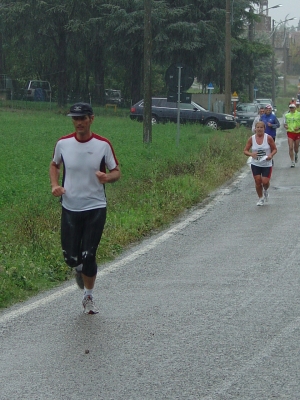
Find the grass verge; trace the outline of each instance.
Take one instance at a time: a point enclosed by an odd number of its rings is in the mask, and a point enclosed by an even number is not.
[[[167,225],[185,210],[204,200],[210,192],[231,178],[236,171],[244,165],[246,161],[243,150],[247,137],[252,133],[242,128],[229,131],[214,131],[198,125],[184,125],[180,127],[180,139],[177,147],[177,128],[175,124],[161,124],[153,126],[152,143],[146,146],[142,141],[143,135],[143,125],[130,120],[128,116],[117,115],[109,116],[99,110],[99,115],[94,120],[93,131],[110,139],[120,163],[122,175],[121,180],[111,185],[107,185],[108,209],[108,217],[102,241],[98,251],[97,260],[99,264],[112,259],[130,244],[140,240],[151,232]],[[51,194],[48,171],[55,143],[58,138],[72,131],[72,121],[60,113],[53,110],[10,109],[0,109],[2,154],[0,165],[2,173],[0,179],[0,220],[3,231],[0,241],[0,308],[6,307],[16,302],[21,301],[40,291],[48,289],[70,278],[70,270],[64,263],[60,246],[60,203]]]

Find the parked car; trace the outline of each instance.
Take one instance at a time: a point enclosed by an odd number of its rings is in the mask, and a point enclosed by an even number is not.
[[[35,80],[30,80],[27,84],[25,89],[25,93],[24,94],[25,100],[36,101],[49,101],[51,98],[51,87],[49,82],[47,81]]]
[[[232,129],[236,127],[236,123],[235,118],[231,115],[211,112],[191,100],[191,103],[180,103],[180,122],[185,123],[189,122],[194,123],[200,123],[215,129]],[[152,98],[152,125],[161,122],[177,122],[177,112],[178,110],[176,102],[168,102],[166,98]],[[130,108],[130,118],[133,120],[143,121],[144,100],[141,100]]]
[[[259,107],[261,107],[261,106],[265,108],[265,107],[270,104],[273,105],[270,103],[259,103]],[[277,109],[272,106],[272,112],[275,116]]]
[[[105,103],[108,104],[115,104],[119,106],[121,106],[123,102],[123,99],[121,95],[121,91],[119,90],[109,89],[105,89]]]
[[[273,109],[273,113],[275,114],[277,110],[275,105],[273,103],[272,99],[268,98],[258,98],[254,100],[254,103],[259,103],[259,106],[263,105],[264,106],[268,104],[271,104]]]
[[[252,125],[254,120],[257,116],[258,115],[259,107],[258,103],[239,103],[236,108],[236,112],[235,114],[237,123],[252,128]]]

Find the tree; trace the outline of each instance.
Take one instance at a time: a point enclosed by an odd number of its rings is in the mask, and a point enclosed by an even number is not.
[[[15,1],[3,0],[0,10],[5,42],[3,46],[3,66],[16,78],[23,80],[38,78],[50,81],[56,92],[59,106],[65,106],[68,95],[73,94],[76,99],[86,99],[90,94],[99,104],[104,104],[104,88],[108,85],[122,90],[134,103],[141,98],[143,85],[144,23],[144,2],[140,0],[95,0],[91,1],[67,0],[60,2],[56,0],[31,0]],[[195,74],[204,85],[212,81],[223,91],[225,79],[225,4],[224,0],[152,0],[151,20],[153,44],[152,63],[155,74],[160,70],[160,86],[155,90],[162,92],[163,79],[166,69],[173,63],[181,62],[193,68]],[[247,23],[256,17],[248,13],[246,8],[259,1],[238,0],[233,9],[231,30],[232,42],[232,81],[244,90],[245,85],[252,83],[255,76],[249,77],[248,65],[255,52],[262,54],[255,40],[250,44],[243,38],[243,32]],[[234,66],[236,59],[238,68]]]

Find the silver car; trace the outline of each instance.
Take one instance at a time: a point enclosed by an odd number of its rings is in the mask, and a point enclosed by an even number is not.
[[[51,101],[51,87],[49,82],[47,81],[35,80],[30,80],[27,84],[25,89],[25,93],[24,94],[25,100],[34,101]]]

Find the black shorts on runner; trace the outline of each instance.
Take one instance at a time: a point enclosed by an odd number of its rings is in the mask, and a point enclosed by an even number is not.
[[[268,178],[271,178],[272,170],[272,166],[270,167],[261,167],[251,164],[251,168],[253,175],[253,176],[257,176],[257,175]]]
[[[74,268],[80,264],[83,264],[82,272],[88,276],[93,276],[97,274],[96,254],[98,246],[100,242],[106,219],[106,208],[101,208],[79,212],[69,211],[62,207],[61,230],[61,241],[64,258],[67,265]]]

